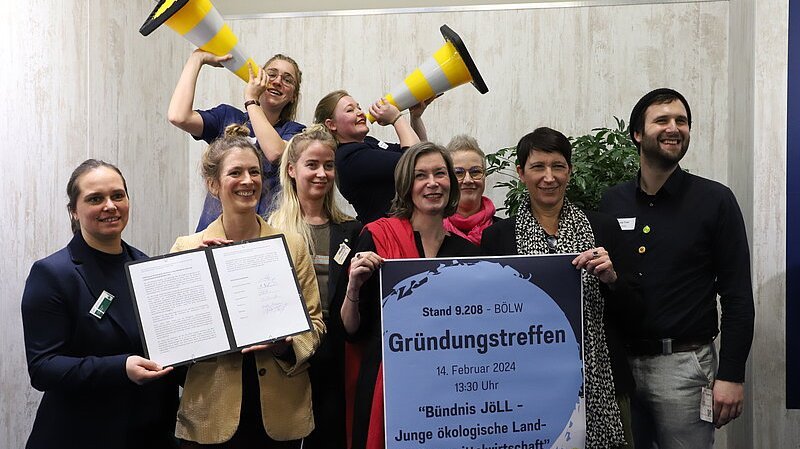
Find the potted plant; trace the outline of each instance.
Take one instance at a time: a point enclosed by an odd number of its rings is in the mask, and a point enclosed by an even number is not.
[[[583,209],[590,210],[597,210],[602,195],[608,187],[631,179],[636,175],[639,165],[638,151],[631,141],[626,123],[615,116],[616,128],[594,128],[590,133],[575,137],[569,137],[573,149],[572,156],[572,174],[566,193],[567,198],[574,204]],[[516,172],[516,147],[507,147],[487,156],[487,175],[498,173],[505,178],[495,183],[494,188],[507,188],[503,206],[497,210],[504,210],[508,216],[516,215],[517,211],[521,205],[528,201],[528,193],[526,187],[519,179]]]

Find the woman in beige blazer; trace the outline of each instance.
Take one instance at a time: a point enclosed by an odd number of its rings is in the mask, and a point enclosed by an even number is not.
[[[242,351],[199,362],[191,366],[188,372],[177,418],[176,436],[180,438],[184,448],[210,447],[221,448],[297,448],[314,427],[311,403],[311,389],[307,372],[308,360],[319,345],[325,329],[322,319],[319,296],[313,265],[306,246],[298,234],[286,234],[286,239],[313,326],[312,330],[276,343],[251,347]],[[172,252],[278,234],[279,230],[269,226],[256,212],[262,181],[260,154],[245,136],[246,129],[238,125],[230,125],[224,137],[211,144],[203,155],[202,170],[209,192],[220,199],[224,213],[203,231],[192,235],[178,238],[172,248]]]

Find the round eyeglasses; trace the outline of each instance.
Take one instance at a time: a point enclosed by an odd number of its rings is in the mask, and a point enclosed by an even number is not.
[[[485,172],[483,168],[475,166],[468,169],[464,169],[463,167],[454,167],[454,173],[457,180],[461,181],[465,178],[468,173],[472,180],[479,180],[483,178],[485,174]]]

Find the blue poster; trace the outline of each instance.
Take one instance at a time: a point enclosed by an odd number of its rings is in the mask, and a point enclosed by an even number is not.
[[[583,396],[581,273],[570,264],[575,255],[546,255],[479,258],[391,260],[385,262],[381,270],[381,286],[383,301],[383,363],[387,449],[583,449],[585,438],[585,414]]]

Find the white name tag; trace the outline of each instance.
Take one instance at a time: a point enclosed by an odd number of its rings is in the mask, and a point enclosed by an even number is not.
[[[700,415],[701,420],[709,423],[713,422],[713,399],[712,390],[703,386],[701,394]]]
[[[636,217],[631,217],[633,218],[619,218],[617,219],[620,227],[623,231],[633,230],[635,229]]]
[[[388,149],[388,144],[382,141],[379,141],[378,144],[379,147],[385,150],[386,149]]]
[[[348,245],[344,243],[341,243],[334,258],[335,262],[336,262],[340,265],[342,265],[346,262],[346,258],[350,251],[350,249]]]

